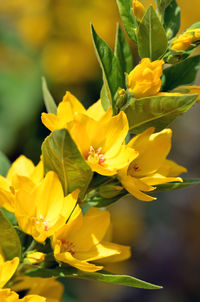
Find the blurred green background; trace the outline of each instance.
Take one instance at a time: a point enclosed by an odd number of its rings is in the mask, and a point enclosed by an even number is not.
[[[41,86],[41,76],[45,76],[52,94],[58,103],[66,91],[69,90],[79,98],[87,107],[99,98],[99,93],[101,86],[101,73],[94,52],[88,23],[92,22],[98,33],[112,46],[114,42],[116,23],[119,19],[115,0],[0,0],[0,148],[13,162],[22,152],[36,163],[39,159],[41,144],[49,132],[42,124],[40,120],[41,112],[45,110],[42,99]],[[110,207],[112,213],[114,241],[132,246],[133,256],[129,261],[109,267],[110,271],[130,274],[150,282],[163,285],[164,289],[160,291],[149,291],[79,280],[66,280],[66,291],[63,301],[70,302],[84,302],[88,301],[103,302],[133,301],[148,302],[200,302],[200,241],[198,232],[200,227],[200,187],[196,186],[185,190],[159,194],[157,202],[145,203],[130,197],[119,201]],[[199,121],[200,107],[197,103],[184,117],[179,117],[172,127],[174,132],[171,158],[188,168],[190,177],[200,177],[200,164]],[[182,28],[198,21],[200,13],[199,0],[178,0],[182,10]],[[143,1],[145,5],[153,1]]]

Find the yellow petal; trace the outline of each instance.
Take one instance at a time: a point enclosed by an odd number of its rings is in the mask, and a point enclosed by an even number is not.
[[[16,174],[25,176],[29,177],[34,170],[35,167],[32,161],[24,156],[22,155],[20,155],[12,165],[8,172],[7,178],[11,183],[12,181],[12,176]]]
[[[25,297],[18,302],[46,302],[46,298],[36,295],[29,295]]]
[[[157,185],[166,183],[171,182],[181,182],[183,181],[182,178],[178,177],[166,177],[158,173],[157,173],[153,174],[153,175],[141,178],[141,182],[142,181],[146,184],[151,186],[152,185]]]
[[[103,269],[103,266],[98,266],[94,264],[88,263],[89,262],[79,260],[72,256],[71,253],[67,252],[63,253],[57,254],[54,254],[56,259],[62,262],[67,263],[72,266],[83,271],[90,272],[94,272]]]
[[[154,190],[156,188],[147,185],[147,184],[141,181],[141,180],[126,174],[126,169],[124,169],[119,172],[119,179],[122,184],[127,191],[132,195],[138,199],[144,201],[151,201],[157,199],[142,192],[140,191],[146,191],[146,192]]]
[[[99,261],[97,261],[103,263],[108,263],[119,262],[127,259],[131,257],[131,248],[129,246],[121,245],[109,242],[106,242],[104,241],[100,243],[105,247],[107,247],[116,251],[118,252],[113,255],[109,256],[107,256]]]
[[[5,262],[0,264],[0,288],[1,288],[8,282],[15,272],[18,266],[19,262],[19,258],[17,257],[16,257],[9,261],[5,261]]]
[[[72,109],[72,111],[74,114],[77,113],[86,113],[86,111],[84,107],[78,99],[68,91],[67,91],[64,97],[63,98],[62,102],[66,104],[67,103],[69,103]]]
[[[101,99],[99,100],[92,105],[87,109],[87,115],[92,118],[96,120],[99,120],[104,116],[105,112],[101,103]]]
[[[171,141],[172,131],[169,129],[165,129],[158,133],[150,134],[152,130],[151,128],[149,132],[147,131],[140,135],[138,141],[136,136],[130,143],[135,150],[139,152],[139,156],[133,161],[129,167],[128,173],[133,176],[137,177],[141,177],[146,176],[155,172],[160,168],[167,156],[170,150],[171,146]]]
[[[19,301],[18,298],[19,297],[17,293],[13,292],[9,289],[0,289],[0,301],[5,302],[17,302]]]
[[[66,127],[65,126],[65,122],[62,122],[64,121],[58,119],[58,118],[55,114],[49,113],[42,113],[41,118],[42,123],[51,131],[52,131]]]
[[[158,173],[162,174],[163,176],[174,177],[175,177],[183,173],[186,173],[187,171],[188,170],[184,167],[178,164],[171,160],[168,160],[166,159],[163,164],[158,171]]]
[[[81,251],[86,251],[90,250],[92,246],[98,244],[103,238],[109,226],[110,222],[110,216],[109,212],[105,210],[101,210],[93,207],[91,207],[83,217],[83,223],[81,229],[75,234],[74,234],[73,238],[72,238],[69,233],[69,241],[73,241],[76,247],[76,250],[80,252]]]

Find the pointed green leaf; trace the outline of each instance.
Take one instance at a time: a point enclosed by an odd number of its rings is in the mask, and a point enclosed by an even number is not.
[[[168,42],[165,31],[157,15],[152,6],[150,6],[146,12],[139,26],[138,30],[138,34],[137,38],[138,42],[138,48],[139,54],[141,58],[149,58],[153,61],[158,59],[162,57],[165,53],[167,49],[168,46]]]
[[[117,275],[102,271],[103,272],[93,272],[93,273],[81,271],[77,269],[70,267],[58,267],[60,268],[51,269],[47,269],[41,268],[30,271],[25,274],[34,277],[39,276],[44,278],[53,277],[60,277],[64,278],[65,277],[76,278],[99,281],[109,283],[134,287],[146,289],[162,289],[162,287],[160,286],[154,285],[136,278],[126,275]]]
[[[196,77],[197,72],[199,68],[200,60],[200,56],[198,55],[189,58],[177,64],[171,66],[165,69],[164,68],[162,79],[162,91],[168,91],[173,89],[181,85],[192,84],[194,81]]]
[[[200,28],[200,22],[197,22],[195,23],[186,29],[187,31],[187,29],[191,29],[194,28],[192,29],[199,28]]]
[[[104,40],[99,37],[92,26],[91,27],[92,35],[95,51],[102,70],[103,75],[103,79],[106,91],[107,96],[109,100],[113,107],[113,111],[115,112],[115,108],[114,97],[119,87],[125,87],[125,83],[123,80],[123,76],[120,71],[120,67],[117,59],[114,55],[112,50],[111,49]]]
[[[44,77],[42,77],[42,87],[44,102],[48,113],[51,113],[56,114],[57,112],[57,107],[55,102],[53,98],[48,89],[46,81]]]
[[[176,0],[172,0],[165,10],[164,13],[164,27],[166,31],[168,39],[170,39],[174,37],[178,32],[180,28],[181,17],[181,13],[180,8],[177,3]]]
[[[61,129],[53,132],[46,138],[42,145],[42,151],[45,174],[46,173],[51,170],[55,171],[60,179],[64,190],[65,194],[70,193],[76,189],[76,188],[80,188],[81,192],[79,197],[82,198],[84,195],[92,178],[93,173],[89,166],[84,159],[77,147],[75,143],[72,139],[69,133],[66,129]]]
[[[110,106],[110,101],[107,94],[107,90],[105,84],[103,84],[100,94],[100,97],[102,106],[106,112],[109,108]]]
[[[155,127],[158,132],[163,129],[167,126],[181,114],[185,112],[195,103],[197,96],[195,93],[190,95],[172,96],[155,96],[138,99],[131,99],[129,103],[122,109],[126,114],[128,119],[131,132],[135,133],[139,133],[143,131],[149,127]]]
[[[0,175],[4,176],[5,178],[6,176],[8,171],[11,165],[10,161],[9,160],[6,156],[7,155],[2,154],[4,153],[0,151]]]
[[[124,27],[125,30],[131,40],[136,43],[137,40],[136,37],[134,29],[136,29],[137,23],[134,17],[131,8],[132,10],[132,0],[117,0],[117,3],[119,11]]]
[[[10,260],[14,258],[15,257],[21,257],[21,247],[20,240],[14,228],[8,220],[0,210],[0,248],[2,249],[3,253],[4,256],[6,260]]]
[[[118,23],[117,27],[117,31],[115,45],[115,52],[114,50],[115,55],[118,60],[119,64],[121,68],[121,72],[124,76],[124,82],[125,80],[125,73],[129,73],[133,68],[133,60],[131,50],[129,45],[125,37],[120,25]]]
[[[182,189],[193,185],[200,184],[200,178],[195,178],[193,179],[183,179],[183,182],[176,182],[161,184],[156,186],[156,191],[167,191],[171,190]]]

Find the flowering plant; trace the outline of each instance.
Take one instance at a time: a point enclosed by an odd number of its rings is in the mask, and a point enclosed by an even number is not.
[[[184,167],[167,158],[171,148],[172,130],[166,127],[198,101],[200,88],[193,85],[200,61],[200,55],[191,55],[199,41],[200,24],[195,24],[177,37],[180,21],[180,10],[175,0],[156,0],[157,10],[150,6],[146,10],[139,1],[116,0],[125,30],[131,40],[136,43],[141,60],[137,63],[134,55],[134,65],[131,49],[120,26],[118,25],[114,52],[98,35],[92,26],[91,30],[95,49],[103,74],[103,84],[99,100],[86,110],[76,97],[67,91],[63,99],[57,106],[48,90],[45,79],[43,79],[43,92],[47,113],[42,113],[42,122],[51,132],[43,142],[40,162],[35,166],[31,160],[22,155],[11,165],[5,156],[1,153],[0,199],[0,272],[0,296],[3,301],[21,301],[26,302],[60,300],[63,289],[57,278],[80,278],[149,289],[158,289],[163,288],[130,276],[112,274],[104,269],[106,264],[127,259],[131,256],[130,247],[113,243],[109,235],[110,219],[109,210],[105,208],[129,193],[140,201],[151,201],[156,199],[152,192],[181,188],[200,182],[200,179],[183,179],[179,175],[187,171]],[[20,299],[16,292],[28,289],[28,295]]]

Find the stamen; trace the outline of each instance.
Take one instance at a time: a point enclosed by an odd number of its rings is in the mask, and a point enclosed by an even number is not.
[[[64,238],[60,239],[60,240],[62,244],[61,247],[61,252],[67,252],[71,253],[72,257],[74,255],[76,251],[74,243],[69,241]]]
[[[102,152],[102,147],[99,147],[99,148],[95,150],[96,149],[92,146],[90,146],[89,150],[86,156],[85,155],[86,160],[87,160],[92,163],[103,165],[103,164],[105,160],[104,154]]]

